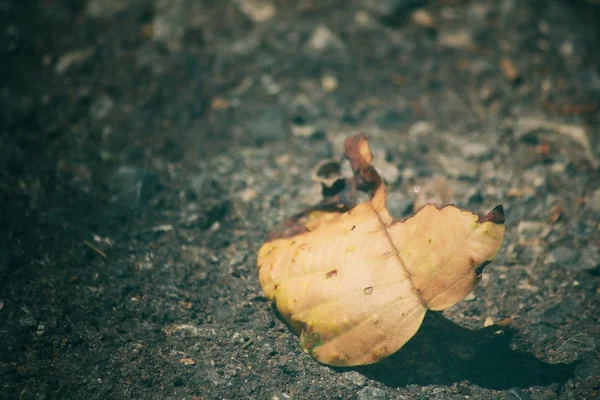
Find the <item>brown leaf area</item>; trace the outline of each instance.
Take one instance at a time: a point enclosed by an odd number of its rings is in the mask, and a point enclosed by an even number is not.
[[[394,220],[386,208],[386,189],[378,173],[371,164],[372,156],[366,137],[361,134],[346,139],[345,152],[355,176],[345,180],[336,193],[327,193],[322,202],[292,217],[270,235],[259,251],[257,262],[260,282],[266,296],[275,303],[280,313],[300,339],[302,349],[323,364],[347,366],[372,364],[396,352],[418,331],[427,310],[443,310],[455,304],[469,294],[480,281],[483,268],[495,258],[502,244],[504,231],[504,218],[502,206],[497,207],[483,218],[451,205],[440,208],[428,204],[407,220]],[[371,194],[370,200],[354,205],[353,200],[358,189]]]

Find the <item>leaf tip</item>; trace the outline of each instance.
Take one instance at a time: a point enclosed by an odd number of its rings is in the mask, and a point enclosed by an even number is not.
[[[493,223],[496,224],[504,224],[505,222],[505,218],[503,206],[501,205],[502,204],[498,205],[491,211],[485,216],[482,219],[480,216],[479,221],[481,223],[488,222],[488,221]]]

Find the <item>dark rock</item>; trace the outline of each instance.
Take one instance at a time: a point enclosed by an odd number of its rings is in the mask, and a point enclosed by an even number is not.
[[[538,314],[535,319],[542,323],[551,325],[557,325],[565,323],[568,317],[572,315],[576,315],[582,308],[581,304],[569,297],[565,297],[557,303]]]

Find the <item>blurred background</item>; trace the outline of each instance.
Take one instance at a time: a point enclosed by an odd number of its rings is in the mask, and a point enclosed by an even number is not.
[[[580,399],[597,397],[600,389],[600,174],[600,3],[592,0],[0,0],[0,371],[0,399],[104,398],[256,399],[318,398],[401,399],[434,398]],[[301,352],[296,340],[262,297],[255,270],[256,252],[271,227],[320,199],[320,187],[309,179],[314,165],[324,159],[341,157],[344,138],[361,131],[368,134],[377,167],[389,187],[388,207],[396,218],[405,218],[425,203],[454,204],[482,213],[501,203],[506,208],[507,232],[504,248],[471,297],[444,313],[455,322],[474,329],[511,316],[515,334],[476,344],[459,340],[432,325],[384,368],[350,371],[323,368]]]

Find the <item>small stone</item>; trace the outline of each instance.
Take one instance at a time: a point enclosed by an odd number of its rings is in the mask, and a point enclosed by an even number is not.
[[[435,127],[430,122],[424,121],[418,121],[411,125],[408,130],[408,135],[411,140],[418,140],[419,136],[424,136],[432,133],[435,131]]]
[[[592,194],[589,201],[588,202],[589,207],[593,210],[599,212],[600,212],[600,189],[596,189]]]
[[[520,241],[525,242],[529,242],[535,240],[540,240],[546,237],[551,230],[550,226],[546,223],[534,221],[520,221],[517,228],[517,232]]]
[[[82,64],[94,55],[96,49],[92,48],[85,48],[87,49],[73,51],[65,54],[60,57],[57,62],[54,69],[56,74],[61,75],[63,74],[73,66]]]
[[[493,153],[493,148],[487,144],[474,142],[467,142],[469,143],[464,143],[461,147],[460,151],[464,157],[477,160],[481,160],[489,158]]]
[[[439,36],[438,41],[438,45],[454,49],[473,49],[474,45],[472,37],[470,31],[464,30],[460,30],[452,32],[442,32]]]
[[[182,364],[187,365],[195,365],[195,361],[189,358],[183,358],[178,361]]]
[[[266,355],[268,356],[272,356],[278,353],[277,352],[277,351],[272,348],[272,346],[267,343],[265,343],[261,348],[261,352]]]
[[[292,125],[291,128],[292,135],[296,137],[311,138],[321,136],[324,132],[316,127],[312,125]]]
[[[506,400],[531,400],[531,397],[521,389],[519,388],[513,388],[509,389],[505,397]]]
[[[354,19],[357,24],[362,27],[368,28],[372,28],[378,26],[378,22],[374,19],[372,15],[367,12],[363,10],[358,10],[354,15]]]
[[[382,177],[384,183],[389,185],[393,184],[397,181],[400,176],[399,169],[393,164],[387,161],[383,158],[373,159],[373,164],[381,177]]]
[[[326,75],[321,78],[321,86],[324,91],[324,92],[329,93],[334,92],[338,87],[338,81],[336,77],[332,75]]]
[[[546,264],[556,264],[560,267],[569,268],[577,266],[580,255],[580,250],[576,248],[570,247],[562,246],[553,250],[546,258],[544,262]]]
[[[494,321],[492,317],[488,316],[485,320],[484,323],[484,327],[488,327],[494,325]]]
[[[520,74],[514,62],[510,58],[504,57],[500,61],[500,68],[508,81],[512,83],[518,82],[520,78]]]
[[[271,400],[287,400],[291,399],[291,396],[285,393],[276,393],[278,394],[274,394]]]
[[[345,47],[343,41],[324,25],[320,25],[315,28],[312,35],[307,44],[307,48],[312,51],[316,53],[322,53],[333,50],[343,50]]]
[[[386,392],[379,388],[370,387],[366,387],[358,392],[357,397],[358,400],[387,400],[388,396]]]
[[[186,19],[187,15],[186,10],[186,0],[155,0],[155,15],[152,28],[152,37],[154,41],[160,42],[165,44],[170,51],[179,51],[182,47],[182,42],[186,32]]]
[[[438,160],[442,168],[443,172],[449,176],[457,178],[472,180],[477,180],[479,173],[477,165],[462,158],[456,157],[451,157],[439,155]]]
[[[235,2],[239,8],[249,19],[256,23],[262,23],[267,21],[273,18],[276,14],[276,9],[272,1],[266,0],[235,0]]]
[[[600,248],[594,247],[590,246],[582,250],[580,257],[578,262],[572,265],[577,269],[580,270],[592,271],[600,268]]]
[[[30,316],[27,316],[20,319],[19,322],[23,327],[33,327],[37,326],[38,323],[35,318],[34,318]]]
[[[423,9],[420,9],[416,10],[412,13],[411,18],[412,22],[423,27],[429,28],[433,27],[435,22],[434,19],[430,13]]]
[[[427,204],[432,204],[438,207],[441,207],[454,202],[454,196],[455,194],[454,185],[450,184],[446,178],[442,176],[436,176],[427,180],[426,183],[421,186],[415,186],[413,190],[417,193],[414,203],[413,210],[416,212]]]
[[[104,119],[110,112],[114,106],[114,102],[110,96],[106,95],[101,95],[93,102],[90,108],[90,116],[95,119],[98,120]]]
[[[364,386],[366,384],[367,378],[363,375],[355,371],[350,371],[342,374],[343,377],[348,381],[354,385],[360,387]]]
[[[547,184],[547,177],[546,170],[541,167],[537,168],[532,168],[527,170],[523,172],[522,176],[524,181],[527,183],[527,187],[542,188]]]
[[[85,10],[85,13],[89,16],[93,18],[108,18],[113,16],[119,12],[125,9],[129,3],[128,0],[88,0]]]

